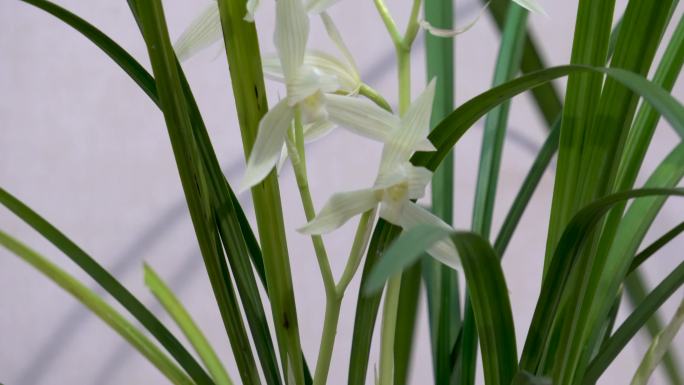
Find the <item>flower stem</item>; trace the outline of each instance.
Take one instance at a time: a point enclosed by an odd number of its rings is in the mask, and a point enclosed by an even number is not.
[[[295,175],[306,218],[309,222],[315,217],[316,213],[310,191],[308,181],[304,148],[304,140],[303,127],[299,111],[296,111],[295,118],[294,130],[291,134],[291,141],[295,146],[288,146],[288,149]],[[335,283],[328,257],[321,235],[312,235],[311,237],[314,249],[321,273],[327,297],[335,294]]]
[[[366,212],[362,215],[358,225],[348,260],[342,275],[336,286],[336,291],[339,296],[343,296],[350,282],[357,270],[359,266],[373,229],[372,224],[374,223],[376,210],[374,209]]]
[[[399,299],[401,288],[402,275],[398,274],[388,282],[386,290],[382,321],[379,381],[379,385],[394,385],[394,347]],[[402,117],[409,108],[411,100],[411,79],[410,56],[412,44],[418,31],[418,16],[421,0],[414,0],[410,18],[406,31],[405,36],[398,41],[395,40],[395,49],[397,58],[399,93],[399,113]]]
[[[386,291],[383,312],[381,335],[381,342],[379,380],[379,385],[393,385],[394,381],[394,348],[395,334],[397,319],[397,314],[401,285],[401,274],[398,274],[389,280]]]

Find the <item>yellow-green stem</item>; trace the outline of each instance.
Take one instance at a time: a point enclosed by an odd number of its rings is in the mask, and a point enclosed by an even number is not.
[[[347,263],[341,278],[335,289],[335,295],[327,298],[325,316],[323,329],[316,368],[314,374],[313,385],[325,385],[329,371],[335,340],[339,318],[341,304],[347,287],[359,267],[361,258],[367,246],[372,228],[375,210],[370,210],[362,215],[355,236]]]
[[[399,298],[401,287],[401,273],[389,281],[386,289],[381,332],[381,341],[379,385],[394,385],[394,346]],[[421,0],[414,0],[411,15],[405,35],[397,44],[395,40],[395,49],[397,57],[399,93],[399,115],[405,114],[411,104],[411,76],[410,59],[411,47],[416,35],[418,23],[417,18]]]
[[[293,136],[291,140],[294,144],[294,152],[292,146],[288,146],[290,156],[307,221],[313,220],[316,214],[309,188],[304,147],[304,143],[303,124],[302,124],[299,111],[295,115],[295,122]],[[312,242],[321,273],[327,297],[335,294],[335,284],[328,257],[321,235],[311,235]]]
[[[358,269],[365,250],[368,244],[373,227],[372,225],[375,219],[375,209],[367,211],[363,214],[359,222],[348,260],[342,275],[336,286],[336,291],[339,296],[343,296],[351,280]]]
[[[394,348],[395,334],[397,319],[397,314],[401,284],[401,274],[398,274],[390,279],[387,286],[383,311],[381,335],[380,367],[379,376],[379,385],[393,385],[394,381]]]

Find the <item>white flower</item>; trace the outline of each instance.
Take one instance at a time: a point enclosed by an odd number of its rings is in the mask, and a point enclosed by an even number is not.
[[[357,124],[358,117],[374,105],[368,100],[332,94],[328,94],[340,90],[340,83],[335,73],[324,71],[306,62],[305,49],[309,32],[309,19],[301,0],[278,0],[276,4],[276,21],[274,41],[278,53],[279,65],[273,64],[274,71],[285,85],[287,92],[286,97],[269,110],[260,122],[256,141],[247,163],[247,168],[239,189],[243,191],[257,184],[267,176],[282,156],[284,145],[295,114],[299,112],[304,126],[305,140],[310,141],[326,134],[333,126],[331,122],[347,127],[356,133],[372,139],[384,141],[388,137],[388,133],[392,126]],[[382,111],[387,120],[393,116],[389,113]],[[348,86],[354,86],[351,81]]]
[[[372,188],[334,194],[313,220],[298,231],[308,234],[322,234],[337,229],[352,217],[369,210],[380,207],[380,216],[389,222],[406,230],[420,224],[431,224],[442,227],[451,228],[446,223],[413,201],[424,196],[426,186],[431,180],[432,172],[425,168],[413,166],[409,161],[412,154],[418,150],[434,150],[427,139],[430,115],[434,94],[434,80],[414,102],[401,120],[392,114],[385,115],[382,110],[377,107],[357,116],[353,124],[380,125],[391,126],[390,130],[382,129],[378,131],[388,132],[376,180]],[[455,247],[449,240],[443,240],[433,245],[427,252],[443,263],[453,267],[457,266],[458,259]]]

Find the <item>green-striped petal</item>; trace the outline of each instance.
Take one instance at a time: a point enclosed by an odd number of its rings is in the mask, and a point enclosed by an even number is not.
[[[373,208],[379,203],[375,192],[371,189],[358,190],[334,194],[331,197],[318,214],[313,220],[298,230],[300,232],[306,234],[322,234],[330,232],[338,228],[354,216],[367,211]]]
[[[339,84],[339,88],[333,91],[341,90],[347,93],[353,93],[361,86],[361,81],[355,70],[344,63],[339,59],[329,54],[319,51],[313,50],[306,53],[304,59],[304,66],[312,67],[324,74],[335,77]],[[262,64],[265,76],[269,79],[284,83],[285,79],[280,61],[276,55],[265,55],[262,60]]]
[[[254,186],[266,177],[276,164],[278,160],[290,126],[294,116],[294,111],[288,105],[286,99],[279,102],[270,110],[266,113],[260,122],[257,137],[253,148],[248,160],[245,174],[239,188],[241,192]]]
[[[399,118],[366,99],[355,98],[350,96],[330,95],[326,95],[326,102],[329,120],[359,135],[372,139],[385,142],[390,139],[390,134],[398,130],[400,122]]]
[[[295,78],[299,73],[303,62],[309,31],[309,20],[301,0],[280,0],[276,2],[276,17],[274,41],[283,69],[284,76],[287,80]]]
[[[212,1],[190,24],[180,36],[174,45],[174,49],[180,61],[186,60],[198,52],[210,46],[221,39],[222,35],[218,6],[216,2]]]
[[[415,152],[419,144],[423,144],[429,132],[429,122],[435,91],[435,82],[433,79],[421,94],[411,105],[404,117],[401,118],[399,129],[393,132],[389,140],[383,149],[381,162],[380,173],[390,172],[398,165],[409,160],[410,156]]]
[[[398,224],[406,231],[418,225],[432,225],[451,230],[452,228],[438,217],[427,210],[421,207],[417,204],[409,201],[405,204],[400,216]],[[430,255],[442,263],[453,268],[457,268],[460,264],[458,254],[454,245],[450,239],[446,238],[436,242],[427,251]]]

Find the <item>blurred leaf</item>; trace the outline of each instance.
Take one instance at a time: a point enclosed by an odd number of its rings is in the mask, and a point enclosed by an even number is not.
[[[655,336],[651,344],[633,378],[631,385],[647,385],[647,384],[652,373],[663,359],[674,339],[684,323],[684,299],[680,304],[675,314],[670,322],[659,334]]]
[[[144,281],[150,290],[179,327],[193,347],[213,378],[217,385],[232,385],[233,383],[215,352],[206,338],[183,305],[173,293],[170,289],[149,265],[144,264]]]
[[[369,296],[361,289],[358,294],[354,322],[351,351],[349,359],[348,385],[365,385],[369,362],[370,349],[379,307],[382,295],[381,291]],[[400,233],[400,228],[393,226],[380,218],[377,224],[369,245],[361,279],[360,287],[364,288],[367,284],[370,275],[378,261],[384,253],[387,246]]]
[[[543,281],[541,291],[529,330],[521,359],[521,369],[537,374],[543,356],[551,342],[551,329],[556,317],[563,317],[559,312],[559,308],[566,286],[574,265],[588,238],[602,218],[612,207],[629,199],[644,197],[661,196],[684,196],[684,189],[641,189],[613,194],[597,200],[580,210],[573,218],[566,227],[554,253],[546,276]]]
[[[229,271],[220,244],[219,235],[213,219],[212,205],[206,172],[193,133],[189,110],[186,101],[186,92],[183,87],[176,57],[172,47],[166,26],[161,0],[137,2],[138,18],[148,50],[158,90],[159,103],[165,119],[178,170],[198,242],[225,327],[230,340],[243,383],[248,384],[260,384],[260,380],[251,348],[232,286]]]
[[[195,383],[150,340],[146,336],[95,293],[66,272],[50,262],[45,258],[28,247],[0,230],[0,244],[31,265],[74,297],[107,324],[145,357],[164,374],[171,383],[179,385],[191,385]]]
[[[147,329],[164,347],[193,379],[197,384],[214,384],[211,379],[192,356],[183,346],[153,314],[117,280],[95,260],[61,232],[31,209],[5,190],[0,187],[0,203],[20,218],[66,255],[103,288]]]
[[[668,298],[678,290],[684,282],[684,262],[682,262],[652,291],[645,298],[622,324],[610,338],[594,359],[593,359],[588,367],[580,384],[585,385],[594,384],[609,365],[617,356],[638,331]]]
[[[390,244],[389,248],[382,255],[380,259],[374,267],[371,272],[363,287],[363,291],[365,295],[372,295],[378,293],[384,286],[386,281],[391,277],[400,273],[417,262],[419,258],[423,256],[425,251],[433,244],[449,235],[451,230],[431,225],[418,225],[406,231]]]

